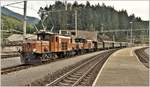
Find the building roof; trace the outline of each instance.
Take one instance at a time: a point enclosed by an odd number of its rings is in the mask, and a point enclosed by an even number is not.
[[[21,34],[14,34],[10,36],[6,39],[9,41],[23,41],[23,35]],[[37,37],[37,35],[29,34],[28,33],[25,37],[29,39],[36,39]]]
[[[97,41],[97,32],[87,31],[82,30],[78,30],[78,37],[87,39]],[[76,32],[73,30],[67,30],[70,32]]]

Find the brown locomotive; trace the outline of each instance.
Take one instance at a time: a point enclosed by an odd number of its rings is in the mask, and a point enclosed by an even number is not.
[[[88,52],[93,50],[94,48],[93,44],[91,40],[87,40],[82,38],[75,38],[71,36],[68,35],[66,36],[58,34],[56,34],[49,32],[41,31],[37,33],[37,40],[27,40],[23,42],[23,45],[21,55],[21,61],[26,64],[41,63],[42,61],[46,61],[50,59],[61,58],[75,55],[85,53],[83,52]]]
[[[51,60],[49,59],[61,58],[68,57],[85,53],[90,52],[91,52],[104,49],[109,49],[113,48],[126,47],[128,44],[125,42],[120,42],[106,41],[100,42],[89,40],[82,38],[78,37],[74,37],[70,35],[65,35],[57,34],[49,32],[43,31],[41,31],[37,33],[37,40],[25,40],[23,43],[21,54],[21,62],[25,64],[31,64],[42,63],[44,61]]]

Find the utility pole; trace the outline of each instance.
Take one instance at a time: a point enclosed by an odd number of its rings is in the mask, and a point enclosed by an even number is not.
[[[115,35],[113,33],[113,40],[115,43]]]
[[[76,38],[78,36],[77,25],[77,10],[75,10],[75,28]]]
[[[142,41],[143,43],[142,44],[146,43],[145,42],[145,40],[144,31],[141,33],[143,34],[142,37]]]
[[[65,9],[67,12],[67,1],[65,0]]]
[[[90,30],[93,31],[95,31],[94,26],[92,23],[90,26]]]
[[[130,32],[130,42],[132,46],[132,23],[134,22],[130,22],[131,29]]]
[[[104,36],[103,28],[103,24],[101,24],[101,28],[102,36]]]
[[[26,32],[26,14],[27,10],[26,12],[27,8],[26,10],[27,6],[27,1],[24,1],[24,18],[23,29],[24,33],[23,34],[23,40],[25,40]]]
[[[67,1],[65,0],[65,25],[64,23],[65,27],[65,31],[67,28]]]
[[[127,32],[127,36],[126,39],[128,43],[128,30]]]

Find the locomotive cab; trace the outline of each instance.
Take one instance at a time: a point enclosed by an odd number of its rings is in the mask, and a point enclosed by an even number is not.
[[[76,46],[77,49],[83,49],[84,48],[83,44],[84,45],[85,42],[86,44],[86,39],[77,37],[76,39],[75,37],[75,41],[77,45]]]
[[[34,64],[38,62],[46,61],[50,59],[54,59],[59,57],[63,57],[67,55],[71,55],[69,54],[73,52],[69,52],[73,50],[71,49],[76,49],[72,47],[72,43],[73,43],[72,37],[68,36],[64,36],[62,35],[56,34],[49,32],[41,31],[43,32],[38,32],[37,35],[37,39],[35,40],[27,40],[23,42],[23,46],[22,49],[23,49],[21,53],[21,62],[25,63],[26,64],[30,64],[28,63]]]
[[[49,44],[50,46],[49,41],[53,38],[51,37],[55,35],[51,33],[49,33],[42,31],[43,32],[38,32],[37,35],[37,39],[35,40],[31,40],[27,39],[24,41],[23,42],[22,50],[21,55],[21,62],[27,64],[34,64],[38,62],[41,62],[41,60],[44,52],[44,54],[45,54],[49,52],[50,51],[49,46]]]
[[[37,40],[49,41],[51,38],[49,37],[53,35],[45,32],[40,32],[42,33],[38,33],[37,36]]]

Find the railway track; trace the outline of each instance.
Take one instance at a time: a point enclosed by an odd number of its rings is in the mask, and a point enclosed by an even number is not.
[[[98,55],[93,58],[91,58],[85,62],[72,69],[73,70],[69,71],[60,77],[51,82],[45,85],[48,86],[91,86],[97,75],[102,66],[109,56],[115,51],[117,50],[110,50],[112,51],[104,52]]]
[[[1,71],[2,76],[3,74],[7,74],[13,72],[25,69],[38,66],[41,65],[47,64],[53,62],[57,61],[64,60],[63,58],[58,58],[60,59],[50,60],[41,64],[34,65],[30,65],[24,64],[13,66],[5,68],[2,68]],[[67,59],[69,58],[64,58]],[[72,57],[71,56],[71,58],[72,58]]]
[[[51,60],[44,62],[41,64],[32,65],[28,64],[22,64],[18,65],[5,68],[3,68],[1,69],[1,73],[2,75],[5,74],[17,71],[29,68],[38,66],[46,64],[60,60],[63,60],[61,59],[54,59],[56,60]],[[67,59],[67,58],[66,57],[66,59]]]
[[[62,60],[70,58],[68,57],[69,58],[59,58],[54,60],[50,60],[42,63],[43,64],[31,65],[23,64],[9,67],[5,68],[3,68],[1,69],[1,73],[2,75],[5,74],[17,71],[25,69],[32,67],[35,67],[41,65],[47,64],[53,62]],[[71,58],[73,57],[69,57]]]
[[[144,52],[145,48],[146,49],[148,48],[147,47],[143,48],[135,50],[135,52],[141,62],[148,68],[149,68],[149,55]]]
[[[4,59],[14,57],[19,57],[21,55],[19,53],[15,53],[13,54],[1,55],[1,59]]]
[[[12,67],[2,68],[1,70],[1,74],[5,74],[16,71],[24,69],[31,67],[31,65],[30,65],[20,64],[22,65],[10,66]]]
[[[12,51],[4,52],[2,51],[0,55],[1,57],[1,59],[9,58],[14,57],[19,57],[20,55],[21,54],[17,51]]]

